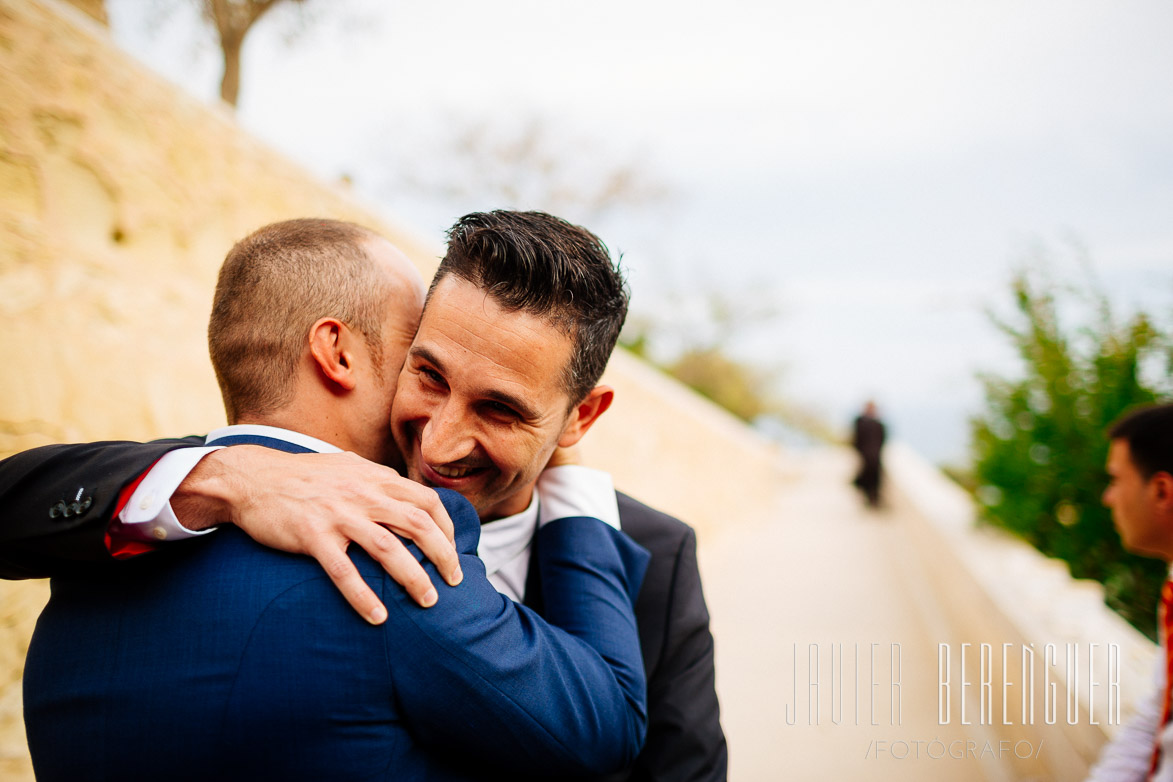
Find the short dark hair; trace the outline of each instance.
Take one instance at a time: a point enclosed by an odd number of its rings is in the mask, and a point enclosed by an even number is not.
[[[573,406],[582,401],[596,384],[604,371],[626,317],[629,295],[622,273],[603,242],[590,231],[543,212],[533,211],[523,212],[501,210],[465,215],[448,232],[448,249],[432,281],[428,298],[442,279],[450,275],[484,289],[498,305],[510,311],[522,311],[542,317],[572,339],[572,355],[561,380]]]
[[[382,328],[391,283],[385,271],[370,257],[365,244],[379,235],[356,224],[333,220],[308,218],[275,223],[260,228],[234,245],[220,269],[208,328],[209,350],[230,424],[247,415],[262,415],[281,408],[293,398],[296,369],[312,325],[322,317],[335,317],[361,334],[377,366],[381,366]]]
[[[1159,472],[1173,473],[1173,402],[1146,406],[1132,410],[1112,424],[1108,432],[1110,439],[1127,441],[1129,454],[1135,466],[1146,480]]]

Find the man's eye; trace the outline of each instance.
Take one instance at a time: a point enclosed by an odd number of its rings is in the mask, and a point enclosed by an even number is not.
[[[434,370],[427,368],[421,368],[420,373],[424,378],[430,382],[438,384],[443,383],[443,378]]]
[[[519,416],[517,412],[506,405],[499,402],[487,402],[485,406],[486,410],[498,417],[503,417],[513,419],[517,419]]]

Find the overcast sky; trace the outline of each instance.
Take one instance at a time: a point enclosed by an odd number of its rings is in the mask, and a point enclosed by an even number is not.
[[[1173,5],[1168,2],[984,1],[853,2],[596,0],[592,3],[448,0],[311,2],[311,24],[291,42],[297,14],[275,12],[248,40],[239,117],[245,127],[325,178],[349,174],[357,186],[436,241],[466,203],[436,204],[386,190],[387,169],[402,163],[443,166],[441,138],[453,127],[483,122],[505,130],[537,117],[567,139],[567,153],[599,168],[634,160],[673,193],[664,207],[609,216],[595,227],[630,267],[635,312],[681,318],[680,296],[716,287],[777,302],[781,316],[746,336],[734,349],[786,366],[783,391],[844,425],[865,396],[875,396],[900,434],[932,459],[962,460],[966,413],[980,406],[976,370],[1014,371],[1013,356],[982,312],[1007,305],[1010,272],[1045,247],[1058,278],[1083,280],[1077,258],[1085,253],[1122,314],[1143,306],[1169,326],[1173,289]],[[219,62],[210,36],[181,11],[147,29],[139,0],[108,0],[116,38],[132,53],[203,99],[217,96]]]

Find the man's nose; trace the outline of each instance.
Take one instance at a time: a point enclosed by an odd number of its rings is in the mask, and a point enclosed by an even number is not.
[[[475,442],[465,421],[459,406],[448,402],[437,408],[422,429],[420,436],[420,448],[423,461],[433,465],[441,465],[457,461],[470,455],[475,447]]]

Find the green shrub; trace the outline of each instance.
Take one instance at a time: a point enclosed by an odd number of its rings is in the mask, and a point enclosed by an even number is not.
[[[1117,324],[1102,293],[1058,288],[1040,275],[1022,272],[1012,281],[1016,310],[1012,320],[995,320],[1010,339],[1022,360],[1023,377],[1012,380],[985,375],[986,410],[971,421],[976,491],[982,518],[1027,540],[1045,554],[1065,560],[1075,578],[1094,578],[1105,585],[1106,603],[1152,639],[1155,609],[1166,570],[1165,563],[1124,552],[1108,511],[1099,500],[1105,485],[1106,429],[1126,408],[1155,401],[1169,392],[1170,340],[1142,313]],[[1073,330],[1060,324],[1060,312],[1090,308],[1094,313],[1087,324]],[[1148,362],[1163,364],[1166,371],[1146,382],[1142,368]]]

